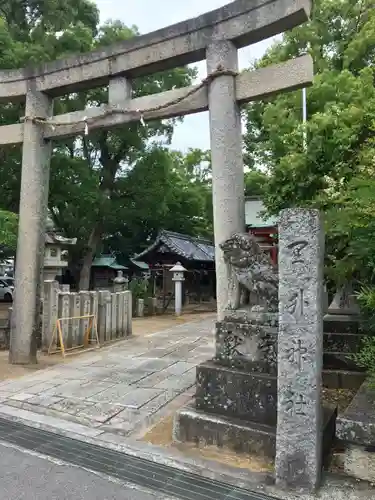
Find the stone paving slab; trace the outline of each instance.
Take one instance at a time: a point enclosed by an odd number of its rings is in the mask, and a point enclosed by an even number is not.
[[[109,381],[115,384],[122,384],[129,385],[134,384],[138,382],[151,374],[141,371],[133,370],[131,371],[129,370],[125,372],[113,372],[109,374],[107,378],[103,379],[103,381]]]
[[[93,402],[99,402],[97,403],[105,402],[110,403],[121,404],[122,401],[130,391],[132,391],[133,387],[126,383],[118,383],[120,384],[115,384],[107,388],[106,389],[86,398],[86,401]]]
[[[7,400],[11,395],[12,397],[12,393],[7,392],[3,391],[1,391],[0,394],[0,402]]]
[[[24,423],[29,422],[34,424],[34,426],[42,428],[53,428],[58,430],[68,436],[74,434],[89,437],[96,437],[102,434],[102,430],[87,427],[87,426],[76,423],[66,419],[60,419],[48,415],[44,415],[26,410],[14,407],[4,404],[0,404],[0,413],[4,416],[16,419],[22,419]]]
[[[140,388],[153,388],[159,383],[163,381],[171,375],[166,372],[166,370],[161,370],[163,371],[153,373],[143,378],[136,382],[136,386]]]
[[[173,391],[163,391],[163,392],[151,400],[146,403],[142,408],[143,411],[147,413],[152,415],[153,414],[169,403],[176,398],[177,394],[177,392]]]
[[[95,403],[92,405],[87,405],[84,409],[77,412],[77,416],[85,418],[89,420],[91,419],[100,423],[104,423],[110,420],[118,414],[122,413],[125,408],[125,406],[102,402],[100,403]]]
[[[61,401],[62,401],[62,398],[57,396],[41,395],[34,396],[36,395],[33,396],[27,400],[27,403],[32,405],[36,405],[47,408],[52,406]]]
[[[36,426],[53,428],[66,435],[77,435],[94,438],[102,434],[117,435],[128,438],[138,435],[150,426],[181,406],[191,397],[191,393],[183,395],[195,382],[195,366],[203,360],[212,358],[214,351],[213,327],[215,319],[214,315],[206,319],[178,325],[170,329],[140,337],[133,337],[97,351],[75,359],[66,364],[57,365],[12,381],[8,380],[0,383],[0,412],[10,418],[19,418]]]
[[[164,389],[178,391],[182,391],[187,389],[194,385],[195,381],[195,369],[187,371],[182,377],[171,376],[167,378],[163,381],[155,385],[155,388],[160,389]]]
[[[20,422],[35,428],[42,428],[54,433],[63,435],[89,443],[135,456],[196,474],[256,492],[268,494],[274,498],[286,500],[347,500],[369,500],[374,498],[374,488],[366,482],[353,481],[347,478],[327,476],[318,495],[299,492],[283,491],[272,486],[268,476],[263,473],[254,473],[246,469],[234,468],[230,466],[210,460],[185,455],[175,449],[164,449],[144,442],[138,441],[131,437],[132,431],[123,434],[110,431],[105,423],[100,429],[88,429],[81,425],[73,424],[62,419],[47,417],[34,418],[30,412],[13,408],[0,404],[0,417]],[[142,417],[142,413],[135,410],[123,410],[128,420],[124,420],[129,426],[136,416]],[[114,425],[121,425],[113,417]]]
[[[134,386],[117,385],[90,398],[89,401],[98,402],[117,403],[129,408],[138,409],[163,392],[161,390],[142,388],[138,388]]]
[[[65,398],[61,398],[59,401],[49,406],[51,409],[59,412],[66,413],[74,415],[84,410],[89,406],[93,406],[94,402],[88,402],[87,400],[81,401],[78,399]],[[30,405],[30,400],[26,402]]]

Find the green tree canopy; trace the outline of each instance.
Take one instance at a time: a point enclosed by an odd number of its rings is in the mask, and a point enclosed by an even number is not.
[[[122,181],[119,200],[119,213],[114,215],[116,221],[113,225],[113,231],[116,227],[118,232],[110,233],[104,243],[104,250],[116,253],[123,259],[141,251],[148,246],[157,235],[160,230],[165,229],[192,235],[212,235],[212,204],[210,183],[202,172],[211,168],[205,164],[206,153],[196,150],[191,150],[185,155],[181,153],[157,146],[151,146],[137,164]],[[131,202],[124,205],[121,200],[124,195]],[[121,224],[117,223],[120,217]]]
[[[266,192],[267,184],[269,180],[269,176],[267,173],[260,170],[256,168],[253,168],[245,173],[245,196],[255,196],[263,198]]]
[[[102,248],[120,245],[120,252],[134,253],[161,227],[189,232],[206,232],[210,226],[210,219],[206,224],[207,204],[207,192],[197,178],[192,181],[193,172],[189,172],[187,166],[199,160],[199,152],[190,152],[186,158],[165,149],[171,139],[174,126],[178,119],[143,123],[137,122],[117,129],[92,132],[88,136],[54,142],[51,172],[49,207],[55,223],[69,237],[78,237],[78,243],[71,253],[72,263],[80,277],[80,289],[88,288],[92,259]],[[18,67],[67,56],[71,53],[85,52],[139,35],[136,26],[129,27],[118,21],[112,21],[100,26],[96,5],[88,0],[26,0],[22,1],[8,0],[0,6],[0,68]],[[4,151],[0,171],[0,191],[3,208],[18,212],[21,161],[20,148],[14,147]],[[196,70],[179,68],[133,80],[133,98],[191,84]],[[55,113],[72,111],[91,106],[98,106],[108,101],[108,88],[104,87],[87,92],[74,93],[55,101]],[[0,119],[2,123],[16,122],[23,111],[19,105],[0,106]]]
[[[302,91],[281,95],[265,102],[254,103],[246,108],[247,132],[245,138],[247,164],[251,170],[261,167],[268,172],[264,184],[264,200],[269,212],[276,213],[283,208],[298,205],[319,207],[326,213],[328,237],[327,246],[329,261],[337,266],[339,261],[352,264],[344,267],[347,275],[353,272],[354,262],[357,270],[364,257],[357,243],[359,218],[364,225],[364,214],[371,211],[371,190],[365,188],[366,183],[371,184],[374,172],[375,98],[375,10],[372,0],[315,0],[311,21],[285,34],[281,42],[275,44],[255,66],[259,67],[289,59],[309,52],[314,59],[315,76],[313,86],[307,90],[307,125],[302,124]],[[308,148],[304,149],[304,133]]]
[[[12,212],[5,211],[0,209],[0,258],[4,258],[9,257],[14,255],[16,248],[17,240],[18,218],[16,214]]]

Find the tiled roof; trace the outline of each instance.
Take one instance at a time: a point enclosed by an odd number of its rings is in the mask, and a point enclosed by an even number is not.
[[[52,244],[64,246],[67,245],[75,245],[77,242],[77,238],[67,238],[56,233],[52,231],[49,231],[45,233],[45,243],[48,244]]]
[[[159,234],[155,242],[142,252],[134,257],[134,259],[139,260],[153,250],[155,250],[159,253],[173,253],[187,260],[203,262],[213,262],[215,257],[214,246],[211,241],[203,238],[189,236],[179,233],[163,230]]]
[[[111,268],[115,270],[124,270],[128,269],[128,268],[117,263],[116,259],[117,258],[111,255],[101,255],[101,256],[94,259],[92,266],[95,267],[107,267]]]
[[[149,270],[149,265],[146,263],[141,261],[133,260],[135,259],[130,259],[130,262],[137,267],[144,270]]]

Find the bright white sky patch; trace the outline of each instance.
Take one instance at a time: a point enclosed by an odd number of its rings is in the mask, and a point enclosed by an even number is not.
[[[170,0],[127,0],[123,2],[116,0],[95,0],[100,10],[102,23],[108,20],[120,20],[129,26],[136,25],[142,34],[188,19],[230,3],[230,0],[190,0],[186,1]],[[172,148],[185,152],[190,148],[209,149],[210,145],[208,117],[209,113],[205,112],[185,117],[183,122],[175,127],[172,143]],[[246,69],[252,61],[261,57],[275,39],[269,39],[239,51],[239,59],[240,69]],[[199,69],[198,82],[206,76],[206,65],[204,61],[195,65]]]

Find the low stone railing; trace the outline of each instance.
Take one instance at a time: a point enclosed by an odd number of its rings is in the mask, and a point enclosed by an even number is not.
[[[42,349],[47,351],[51,343],[52,337],[57,325],[58,319],[60,324],[65,347],[70,348],[82,345],[86,333],[92,321],[96,324],[100,344],[129,336],[132,332],[132,298],[131,291],[125,291],[113,293],[107,290],[99,291],[93,291],[69,292],[69,286],[60,286],[56,281],[44,281],[44,287],[42,325]]]

